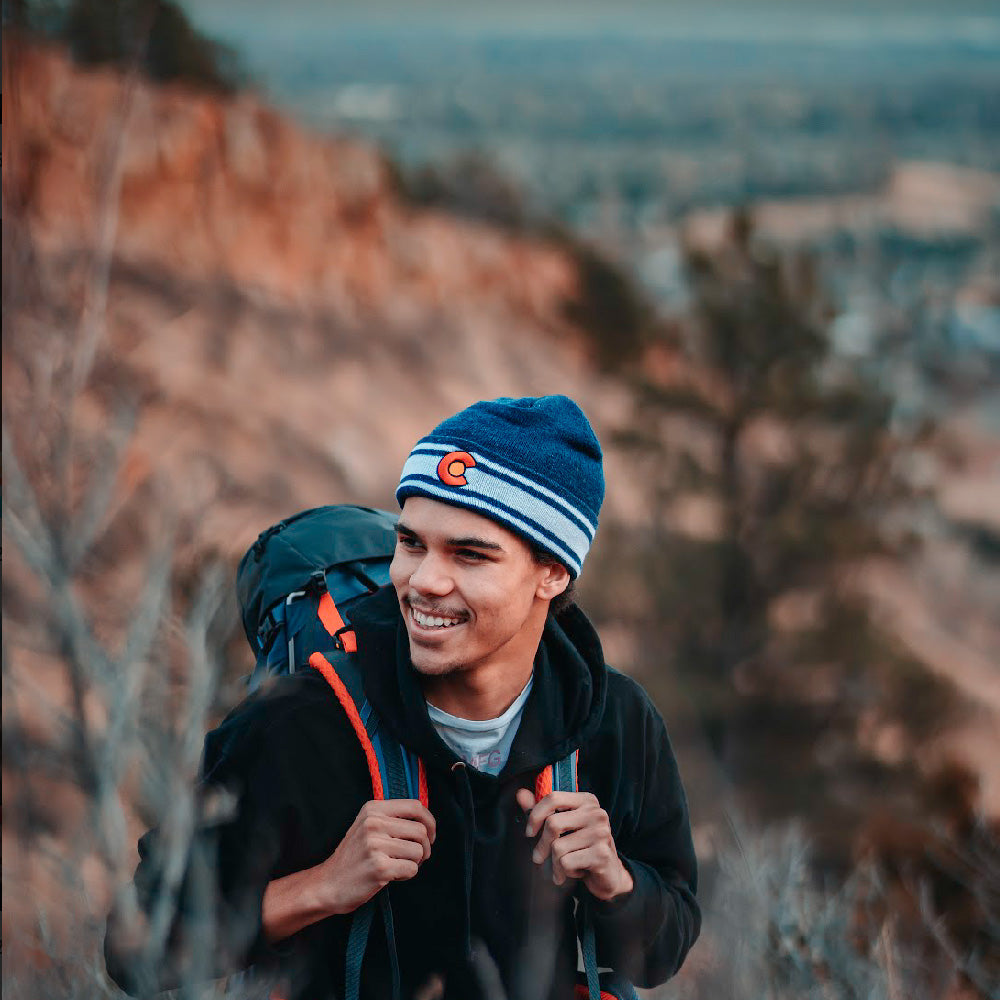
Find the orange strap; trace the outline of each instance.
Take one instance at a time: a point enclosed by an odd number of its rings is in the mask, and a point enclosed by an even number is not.
[[[429,797],[426,772],[423,758],[417,757],[418,769],[418,799],[425,808],[429,808]]]
[[[575,986],[575,991],[576,997],[580,1000],[588,1000],[589,994],[587,986],[578,982]],[[617,1000],[612,993],[602,990],[600,992],[601,1000]]]
[[[343,707],[364,751],[373,786],[373,799],[384,800],[384,793],[376,753],[351,695],[327,659],[320,652],[315,652],[310,656],[309,663],[322,674],[332,688]]]
[[[551,764],[543,768],[536,778],[535,789],[535,796],[537,802],[553,791],[553,767]]]
[[[322,595],[319,603],[317,613],[326,630],[332,637],[339,638],[343,645],[344,650],[352,653],[357,651],[356,634],[352,631],[341,632],[338,637],[338,631],[345,628],[345,623],[328,591]]]
[[[384,800],[384,792],[379,769],[377,756],[354,701],[343,682],[327,659],[320,652],[313,652],[308,663],[321,673],[333,690],[345,711],[364,751],[373,786],[373,797],[377,800]],[[418,799],[425,808],[429,808],[429,796],[426,771],[423,759],[418,756]]]

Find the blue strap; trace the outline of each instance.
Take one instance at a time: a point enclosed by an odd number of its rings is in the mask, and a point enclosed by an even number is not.
[[[585,899],[581,899],[580,939],[588,990],[588,1000],[600,1000],[601,988],[596,953],[595,931],[589,905]]]
[[[578,791],[577,772],[578,750],[574,750],[568,755],[560,760],[553,767],[553,791]]]
[[[375,751],[384,793],[387,798],[418,798],[417,756],[387,734],[380,732],[380,719],[365,695],[360,674],[353,656],[342,651],[328,658],[353,699]],[[376,897],[382,914],[392,979],[392,999],[397,1000],[401,997],[400,973],[391,905],[387,886],[355,912],[348,938],[345,967],[345,1000],[358,1000],[361,980],[361,969],[370,933]]]
[[[388,886],[379,893],[380,907],[382,912],[390,963],[392,986],[392,1000],[400,1000],[400,975],[398,957],[396,947],[391,904],[389,896]]]
[[[588,1000],[600,1000],[601,991],[596,952],[596,943],[594,925],[589,905],[585,899],[581,899],[579,904],[578,925],[588,989]],[[553,769],[553,790],[578,792],[578,766],[579,750],[575,750],[554,764]]]
[[[388,798],[409,797],[411,788],[416,789],[415,767],[416,757],[388,736],[383,739],[378,715],[364,696],[353,661],[348,659],[349,654],[344,654],[335,661],[338,674],[354,690],[355,702],[375,750],[384,791]],[[367,948],[376,900],[381,910],[392,981],[392,1000],[400,1000],[401,992],[399,965],[392,912],[387,886],[355,912],[347,944],[345,967],[345,1000],[358,1000],[363,960]]]
[[[400,1000],[401,992],[399,963],[395,943],[394,922],[387,886],[355,912],[349,934],[345,958],[345,1000],[358,1000],[360,988],[362,966],[373,919],[376,898],[382,915],[390,964],[392,987],[392,1000]]]
[[[375,753],[382,784],[383,793],[386,798],[394,798],[399,797],[397,793],[393,791],[389,784],[388,775],[385,760],[385,756],[382,744],[381,735],[371,727],[367,725],[365,725]]]
[[[366,949],[374,911],[374,901],[370,900],[355,912],[351,925],[345,957],[345,1000],[358,1000],[359,996],[362,963]]]
[[[410,798],[409,787],[406,771],[406,753],[402,745],[393,740],[387,740],[383,746],[383,756],[379,763],[382,770],[383,784],[387,798]]]

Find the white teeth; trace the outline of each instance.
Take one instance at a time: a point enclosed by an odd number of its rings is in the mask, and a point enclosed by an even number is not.
[[[411,614],[414,620],[420,625],[426,628],[440,628],[451,627],[460,623],[460,619],[447,619],[435,616],[426,615],[411,607]]]

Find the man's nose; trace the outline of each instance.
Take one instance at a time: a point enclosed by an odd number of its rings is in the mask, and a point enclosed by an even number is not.
[[[433,553],[427,551],[420,560],[419,564],[410,575],[409,583],[412,588],[422,594],[431,594],[441,596],[448,594],[453,588],[453,580],[444,559]]]

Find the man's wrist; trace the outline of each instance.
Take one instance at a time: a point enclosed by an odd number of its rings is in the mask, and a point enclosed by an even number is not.
[[[332,857],[308,872],[313,877],[308,880],[310,888],[310,901],[320,919],[330,916],[339,915],[350,912],[340,891],[340,881],[328,870],[333,860]]]
[[[634,881],[627,867],[619,859],[619,874],[615,884],[611,890],[606,892],[590,890],[592,895],[602,902],[609,903],[621,900],[633,891]]]
[[[345,911],[337,894],[327,879],[323,877],[322,865],[315,868],[301,871],[270,882],[265,890],[262,906],[262,922],[265,935],[272,942],[282,939],[315,922]]]
[[[634,881],[632,876],[627,867],[621,863],[621,868],[620,885],[618,890],[611,898],[612,900],[624,897],[631,893],[634,888]]]

